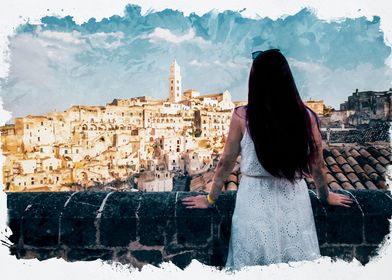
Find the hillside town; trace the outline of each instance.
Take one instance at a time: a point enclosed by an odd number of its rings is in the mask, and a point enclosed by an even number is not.
[[[62,112],[50,112],[43,116],[28,116],[16,118],[14,123],[1,127],[2,150],[6,159],[3,168],[3,183],[5,191],[13,192],[34,191],[72,191],[95,190],[140,191],[207,190],[212,178],[227,136],[231,117],[235,107],[245,105],[246,101],[233,102],[229,91],[203,95],[192,89],[182,91],[182,81],[180,67],[175,60],[170,64],[168,98],[164,100],[143,96],[126,99],[115,99],[104,106],[85,106],[75,105]],[[383,92],[355,92],[336,111],[321,101],[307,100],[306,105],[313,109],[320,117],[323,137],[327,144],[339,142],[356,143],[365,139],[360,132],[365,125],[365,132],[373,131],[368,127],[380,130],[373,133],[377,141],[386,147],[388,140],[388,129],[386,125],[391,119],[392,94],[391,90]],[[229,185],[235,181],[229,178],[225,189],[237,189]],[[234,168],[239,171],[239,161]]]
[[[73,106],[63,112],[50,112],[43,116],[28,116],[15,119],[15,123],[1,127],[2,150],[6,158],[3,170],[3,181],[6,191],[70,191],[91,189],[103,186],[109,187],[114,182],[115,188],[131,190],[136,188],[143,191],[171,191],[173,187],[173,178],[177,175],[195,175],[205,172],[214,165],[214,160],[223,148],[229,125],[232,112],[235,107],[243,104],[243,102],[233,102],[229,91],[218,93],[202,95],[198,91],[190,89],[182,92],[182,81],[180,67],[174,59],[170,67],[168,97],[165,101],[146,96],[124,99],[116,99],[104,106]],[[126,184],[117,184],[128,180]]]

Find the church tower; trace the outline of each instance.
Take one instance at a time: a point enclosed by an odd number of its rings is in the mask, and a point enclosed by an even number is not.
[[[181,80],[180,67],[177,63],[175,59],[170,67],[169,84],[169,101],[172,102],[178,102],[182,100],[182,96],[181,91],[182,93],[181,84]]]

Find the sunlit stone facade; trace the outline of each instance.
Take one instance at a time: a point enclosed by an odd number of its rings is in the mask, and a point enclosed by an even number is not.
[[[72,190],[75,184],[85,189],[116,180],[124,180],[132,176],[136,178],[138,189],[145,191],[171,191],[174,174],[197,174],[213,167],[213,156],[222,151],[234,107],[229,91],[218,93],[202,95],[197,90],[187,90],[181,95],[181,75],[179,66],[175,60],[170,67],[169,82],[169,99],[162,100],[147,96],[142,96],[125,99],[116,99],[104,106],[73,106],[62,112],[50,112],[43,116],[28,116],[15,119],[15,123],[1,127],[3,154],[7,157],[3,169],[3,183],[7,191],[63,191]]]

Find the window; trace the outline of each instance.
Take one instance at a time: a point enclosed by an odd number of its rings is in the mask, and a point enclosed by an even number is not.
[[[175,81],[171,80],[171,84],[175,83],[173,82]]]
[[[38,141],[40,141],[40,137],[38,137]]]
[[[41,123],[41,126],[43,126],[44,122],[43,124],[43,120]]]
[[[177,90],[179,90],[179,87],[177,85]]]
[[[173,86],[171,86],[171,90],[173,90]]]
[[[26,129],[29,129],[29,124],[26,124]]]

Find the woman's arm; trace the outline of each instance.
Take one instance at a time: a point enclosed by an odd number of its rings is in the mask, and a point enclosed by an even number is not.
[[[240,144],[242,138],[241,121],[238,115],[237,116],[238,112],[233,112],[230,125],[229,131],[224,148],[224,150],[218,163],[216,168],[210,193],[210,197],[215,201],[219,196],[226,180],[235,166],[236,160],[239,154],[241,149]]]
[[[323,202],[325,202],[331,205],[337,205],[345,207],[349,207],[352,202],[352,199],[344,195],[339,194],[331,192],[330,193],[328,188],[327,173],[327,168],[324,162],[323,155],[322,138],[318,127],[316,118],[309,112],[310,117],[311,121],[311,128],[313,136],[316,146],[310,165],[310,171],[315,183],[317,190],[319,199]]]
[[[216,168],[210,193],[209,194],[211,199],[216,200],[219,196],[221,192],[224,185],[225,181],[230,174],[233,169],[241,149],[240,144],[242,137],[241,125],[241,121],[237,111],[234,111],[232,115],[230,124],[229,131],[224,148],[224,150],[218,163]],[[188,208],[207,208],[209,205],[205,195],[198,195],[200,196],[187,197],[182,200],[184,204],[188,205],[187,209]]]

